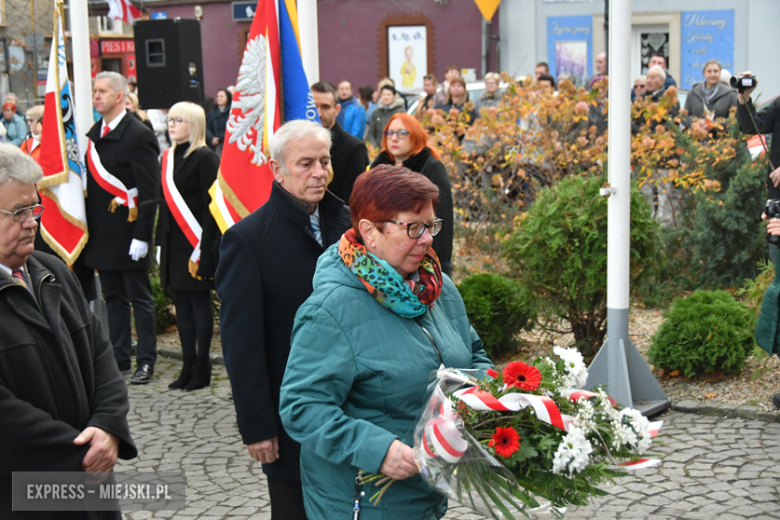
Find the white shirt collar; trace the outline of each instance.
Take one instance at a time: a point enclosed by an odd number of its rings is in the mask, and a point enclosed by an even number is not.
[[[107,125],[106,126],[105,119],[102,119],[101,132],[101,136],[103,135],[104,129],[107,126],[112,131],[115,129],[127,113],[127,109],[123,109],[121,113],[116,117]]]
[[[0,269],[4,270],[2,271],[8,274],[8,276],[12,276],[12,269],[2,264],[0,264]]]

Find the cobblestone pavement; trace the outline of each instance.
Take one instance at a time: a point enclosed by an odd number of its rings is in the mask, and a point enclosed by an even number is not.
[[[584,508],[569,508],[566,520],[661,519],[707,519],[730,520],[747,518],[759,520],[780,519],[780,423],[772,423],[670,412],[662,417],[665,421],[660,438],[665,442],[654,450],[665,459],[662,465],[622,479],[608,489],[609,495]],[[210,388],[193,392],[171,391],[166,388],[180,369],[180,362],[162,358],[158,361],[154,382],[145,386],[130,385],[130,427],[141,454],[132,461],[120,461],[116,470],[185,471],[187,479],[187,508],[177,512],[125,512],[126,520],[161,518],[212,520],[227,518],[265,520],[271,518],[266,483],[259,464],[249,458],[237,432],[233,403],[227,397],[229,385],[224,367],[215,366],[213,383]],[[484,518],[463,507],[452,503],[446,520],[478,520]]]

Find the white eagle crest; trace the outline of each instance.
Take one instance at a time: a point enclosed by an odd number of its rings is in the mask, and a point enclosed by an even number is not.
[[[267,45],[264,35],[260,34],[248,42],[239,71],[239,75],[236,87],[236,92],[238,99],[234,99],[231,108],[240,108],[240,114],[231,113],[227,126],[230,136],[229,143],[236,143],[240,151],[246,151],[248,147],[254,154],[252,162],[261,165],[268,161],[262,150],[264,132],[265,114],[266,51]]]

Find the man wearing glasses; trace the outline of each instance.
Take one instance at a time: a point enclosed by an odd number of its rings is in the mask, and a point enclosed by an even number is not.
[[[0,518],[12,518],[11,477],[13,471],[111,471],[118,457],[128,459],[137,456],[126,417],[129,407],[126,386],[113,358],[112,348],[96,317],[91,312],[75,276],[58,257],[34,251],[34,241],[43,207],[38,203],[36,184],[44,176],[35,161],[11,144],[0,144],[0,317],[0,407],[3,423],[0,433]]]
[[[93,90],[93,104],[102,117],[88,132],[89,144],[86,159],[88,174],[86,208],[90,237],[83,254],[85,265],[98,270],[103,294],[106,300],[111,341],[119,370],[128,375],[131,370],[131,304],[138,338],[136,350],[137,367],[129,383],[146,384],[152,380],[156,358],[156,321],[148,270],[152,265],[152,257],[149,253],[152,238],[161,178],[157,139],[147,126],[125,110],[126,79],[118,73],[103,72],[97,75]]]

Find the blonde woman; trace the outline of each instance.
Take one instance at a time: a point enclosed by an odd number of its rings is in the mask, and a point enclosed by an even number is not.
[[[157,245],[161,246],[160,267],[161,286],[168,289],[176,309],[177,325],[182,345],[184,363],[182,373],[168,388],[190,390],[204,388],[210,384],[211,372],[209,353],[213,330],[213,314],[211,302],[211,291],[214,287],[213,279],[217,264],[220,235],[217,225],[208,208],[210,198],[208,191],[216,179],[219,163],[218,156],[206,146],[206,118],[204,110],[200,106],[190,102],[181,102],[174,105],[168,113],[168,130],[173,145],[162,154],[162,193],[157,231]]]
[[[36,105],[29,109],[26,114],[26,121],[32,136],[23,142],[20,147],[23,152],[31,157],[37,162],[39,162],[41,151],[40,147],[42,127],[42,121],[44,110],[43,105]]]
[[[140,120],[151,129],[154,131],[153,126],[146,113],[140,107],[138,96],[134,93],[127,91],[125,99],[125,107],[127,111],[131,113]]]

